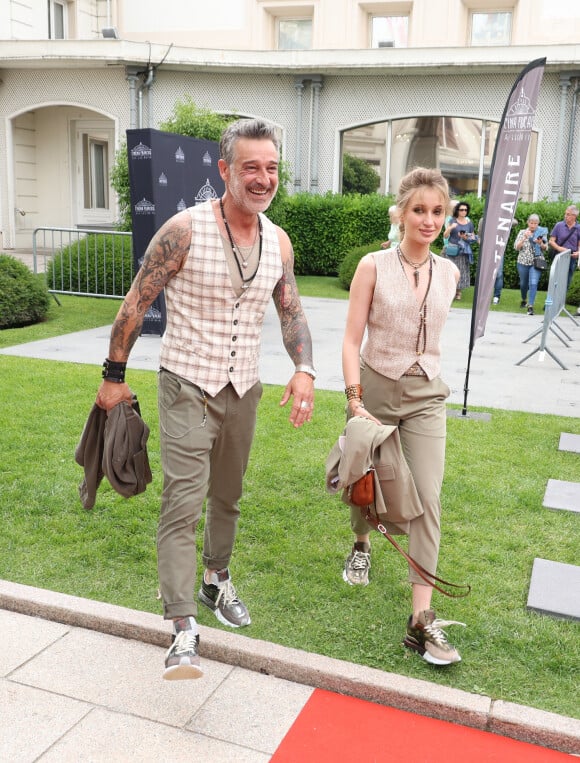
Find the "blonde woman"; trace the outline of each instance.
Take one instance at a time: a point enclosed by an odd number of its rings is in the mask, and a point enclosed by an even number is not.
[[[436,574],[440,537],[440,494],[444,472],[446,433],[446,400],[451,392],[440,376],[440,339],[459,280],[459,271],[451,260],[432,254],[430,247],[440,234],[449,208],[448,184],[438,170],[417,168],[402,178],[397,201],[400,218],[401,243],[393,248],[368,254],[361,259],[351,285],[342,357],[349,416],[362,416],[381,424],[398,426],[404,453],[415,482],[424,513],[409,523],[409,554],[430,573]],[[447,640],[443,627],[452,623],[438,620],[431,606],[432,588],[410,567],[408,577],[412,590],[412,613],[408,619],[404,644],[434,665],[447,665],[460,661],[460,654]],[[344,566],[343,577],[346,583],[364,585],[369,582],[370,560],[370,528],[358,509],[351,511],[351,524],[356,540]]]

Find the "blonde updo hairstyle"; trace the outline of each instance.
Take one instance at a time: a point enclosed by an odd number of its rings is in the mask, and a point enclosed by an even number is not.
[[[432,189],[438,191],[441,195],[444,208],[447,214],[450,210],[451,204],[448,183],[439,170],[420,167],[416,167],[404,176],[401,180],[397,197],[396,204],[401,220],[399,226],[402,238],[404,234],[404,224],[402,216],[409,204],[414,194],[422,188]]]

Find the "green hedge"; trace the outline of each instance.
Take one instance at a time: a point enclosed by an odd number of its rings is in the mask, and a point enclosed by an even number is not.
[[[569,290],[568,290],[566,299],[567,303],[576,306],[580,306],[580,271],[577,270],[574,274]]]
[[[386,241],[389,226],[388,209],[393,199],[379,194],[361,195],[344,195],[337,194],[315,195],[300,193],[288,197],[283,206],[269,215],[272,221],[282,226],[291,238],[294,248],[296,273],[302,275],[319,275],[336,276],[342,261],[350,250],[367,242],[377,240]]]
[[[0,254],[0,329],[13,328],[41,322],[46,318],[50,302],[50,297],[42,278],[32,273],[26,265],[9,254]]]
[[[122,297],[129,289],[133,276],[132,238],[105,234],[90,234],[61,249],[50,262],[47,268],[46,277],[48,286],[51,290],[87,294],[95,294]]]
[[[345,195],[329,193],[323,196],[301,193],[288,197],[269,217],[284,228],[291,238],[294,247],[296,260],[296,273],[302,275],[314,275],[339,276],[350,288],[352,261],[357,261],[380,242],[386,240],[389,227],[388,208],[394,201],[393,197],[378,194],[360,195]],[[504,288],[519,289],[519,278],[516,264],[517,254],[514,248],[514,241],[518,231],[525,227],[527,218],[533,212],[540,216],[541,224],[551,230],[558,221],[562,220],[568,203],[564,201],[554,202],[543,200],[534,202],[519,202],[516,211],[517,224],[513,227],[505,250],[504,265]],[[484,212],[485,199],[470,195],[461,198],[471,204],[470,217],[476,229]],[[475,246],[472,270],[472,283],[475,277],[479,248]],[[549,270],[542,275],[539,286],[540,290],[546,290],[549,276]],[[443,245],[442,235],[433,244],[433,250],[439,252]],[[341,265],[348,255],[349,261],[345,265],[341,276]],[[568,295],[574,299],[575,281]]]

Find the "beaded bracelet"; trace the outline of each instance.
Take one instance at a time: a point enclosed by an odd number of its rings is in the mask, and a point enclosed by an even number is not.
[[[105,380],[116,383],[125,383],[125,374],[127,363],[125,362],[117,362],[106,359],[103,364],[102,376]]]
[[[345,388],[345,394],[347,398],[347,402],[353,399],[361,399],[363,391],[361,384],[353,384],[349,385]]]

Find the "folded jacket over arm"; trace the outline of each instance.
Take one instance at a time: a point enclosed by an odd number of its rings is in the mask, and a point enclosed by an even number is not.
[[[374,512],[391,526],[394,533],[408,533],[408,523],[414,518],[424,513],[413,478],[401,448],[399,433],[397,426],[379,425],[365,417],[352,417],[347,423],[342,436],[335,444],[326,460],[326,484],[328,492],[335,493],[342,489],[342,500],[349,505],[353,505],[348,496],[348,487],[365,474],[370,468],[374,468],[375,498]]]
[[[152,478],[146,446],[150,430],[135,408],[136,400],[133,406],[126,402],[119,403],[108,413],[94,403],[75,451],[75,461],[84,468],[84,478],[79,486],[80,501],[85,509],[92,509],[95,504],[97,490],[104,476],[106,476],[114,490],[126,498],[136,495],[145,491]]]

